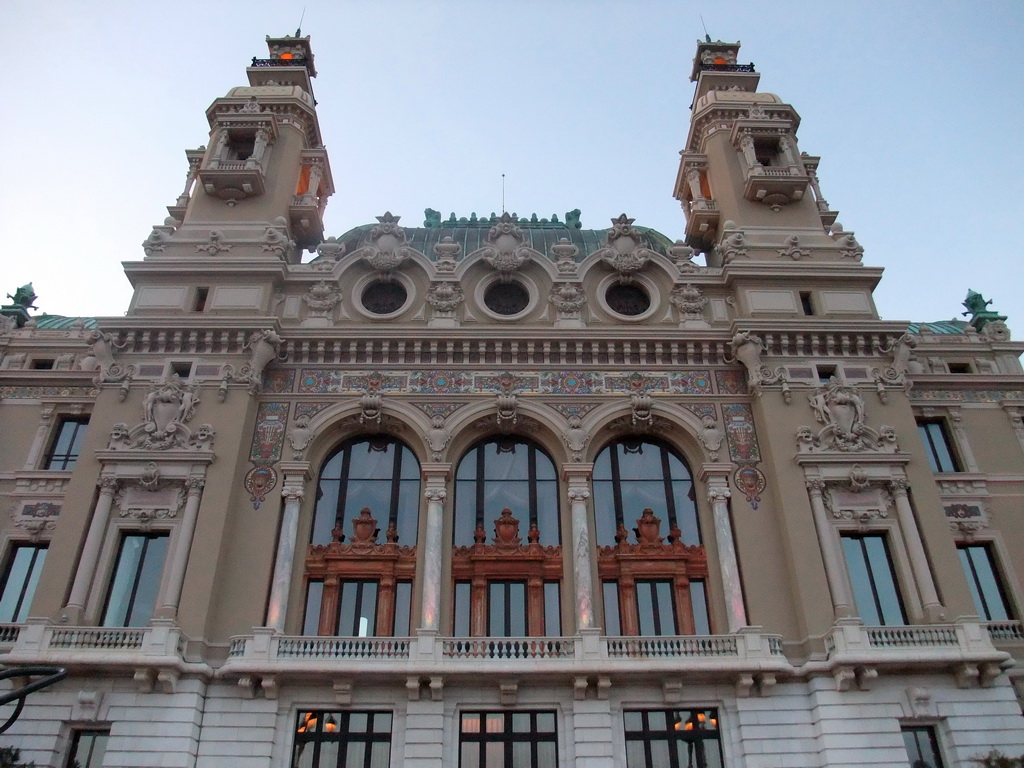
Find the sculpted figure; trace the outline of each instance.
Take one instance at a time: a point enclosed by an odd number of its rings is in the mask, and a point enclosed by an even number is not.
[[[311,433],[310,426],[310,417],[304,414],[297,417],[294,425],[292,429],[288,434],[288,438],[293,450],[293,457],[297,459],[300,458],[302,453],[308,445]]]
[[[582,422],[579,416],[574,414],[568,418],[568,428],[562,435],[564,442],[571,453],[574,461],[581,461],[583,452],[589,440],[589,432],[582,427]]]
[[[722,445],[724,437],[724,432],[719,428],[716,419],[709,415],[705,415],[702,419],[703,430],[700,436],[701,442],[708,451],[713,461],[717,460],[719,451]]]
[[[752,386],[756,386],[760,383],[763,364],[761,357],[764,351],[761,339],[747,331],[743,331],[734,335],[730,343],[735,358],[741,362],[747,370],[748,381]]]
[[[270,361],[276,358],[282,339],[273,329],[266,329],[252,333],[247,346],[251,351],[251,356],[249,364],[252,380],[259,382],[265,368]]]
[[[98,330],[91,330],[85,340],[90,346],[90,353],[81,360],[80,366],[82,370],[94,370],[98,368],[104,373],[117,363],[114,358],[114,350],[123,349],[128,342],[117,344],[111,335]]]

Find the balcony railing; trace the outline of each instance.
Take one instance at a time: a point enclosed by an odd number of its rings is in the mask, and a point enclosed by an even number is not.
[[[305,67],[308,61],[304,58],[299,58],[283,59],[279,58],[273,59],[260,59],[253,56],[251,67],[293,67],[298,66]]]
[[[113,666],[163,667],[184,665],[184,656],[187,639],[173,623],[164,621],[156,622],[151,626],[136,628],[112,628],[51,625],[44,621],[31,619],[26,623],[0,625],[0,645],[7,646],[3,662],[52,664],[73,667],[77,664],[109,664]]]
[[[574,640],[565,638],[466,638],[441,639],[443,658],[451,659],[570,659],[575,657]]]
[[[985,626],[993,643],[1018,642],[1024,641],[1024,628],[1020,621],[1004,621],[1000,622],[986,622]]]
[[[700,64],[700,71],[721,72],[755,72],[755,67],[753,63],[747,64],[725,64],[704,63]]]

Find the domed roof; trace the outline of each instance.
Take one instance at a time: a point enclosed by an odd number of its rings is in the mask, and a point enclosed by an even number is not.
[[[490,229],[502,218],[491,212],[490,216],[479,217],[474,213],[469,217],[457,218],[454,213],[442,221],[440,213],[429,208],[424,211],[426,217],[421,227],[402,226],[409,246],[422,253],[432,260],[438,259],[433,247],[446,238],[450,238],[461,247],[462,257],[490,244],[487,238]],[[552,258],[551,248],[564,238],[579,248],[578,260],[606,245],[608,229],[583,229],[580,222],[579,209],[566,213],[563,221],[556,215],[543,219],[534,214],[528,217],[518,217],[515,213],[510,216],[524,236],[524,245]],[[371,243],[370,233],[377,224],[367,224],[353,228],[333,241],[344,245],[343,253],[348,254]],[[633,225],[633,228],[640,237],[642,246],[666,256],[667,250],[674,242],[656,230]]]

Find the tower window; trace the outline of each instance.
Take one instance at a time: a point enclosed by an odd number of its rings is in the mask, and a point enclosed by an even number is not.
[[[651,305],[650,295],[640,286],[635,284],[625,285],[616,283],[608,288],[605,298],[609,307],[618,314],[632,317],[640,315],[647,311]]]
[[[754,150],[756,159],[759,164],[766,167],[778,165],[778,144],[776,140],[770,139],[754,139]]]
[[[170,362],[170,372],[174,375],[183,380],[188,380],[191,375],[193,366],[192,362],[184,361]]]
[[[398,311],[405,305],[408,295],[404,286],[396,280],[377,280],[367,286],[362,295],[362,302],[365,309],[370,312],[377,315],[387,315]]]
[[[88,417],[62,418],[58,427],[56,435],[44,462],[44,466],[46,470],[68,471],[73,470],[78,459],[85,437],[88,424]]]
[[[932,471],[938,473],[957,472],[961,471],[943,421],[927,421],[918,423],[919,434],[926,449],[926,453]]]
[[[231,159],[242,161],[248,160],[253,154],[255,150],[255,135],[250,134],[246,135],[233,136],[230,145],[230,149]]]
[[[195,299],[193,307],[193,311],[198,312],[204,312],[208,298],[209,289],[205,287],[200,287],[196,289]]]
[[[517,282],[502,283],[498,282],[491,285],[486,291],[484,297],[484,303],[487,308],[499,315],[508,316],[516,315],[524,311],[529,305],[530,295],[526,288]]]
[[[815,314],[813,307],[811,293],[809,292],[800,292],[799,296],[802,313],[806,316],[811,316]]]

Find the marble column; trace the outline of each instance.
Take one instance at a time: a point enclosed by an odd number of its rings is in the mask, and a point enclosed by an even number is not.
[[[176,618],[187,565],[191,549],[203,489],[206,481],[200,477],[190,477],[184,482],[187,493],[185,508],[171,561],[162,605],[157,615],[161,618]]]
[[[72,624],[79,624],[83,619],[90,586],[95,574],[102,544],[109,521],[114,495],[119,483],[114,477],[101,477],[98,481],[100,492],[85,541],[68,602],[64,612],[68,622]]]
[[[575,616],[577,631],[591,629],[595,626],[593,604],[593,555],[590,540],[590,531],[587,502],[591,495],[590,484],[593,464],[586,464],[566,468],[564,473],[568,486],[567,494],[570,502],[573,570],[575,589]]]
[[[928,620],[932,622],[941,621],[943,608],[939,600],[917,524],[907,493],[908,483],[904,478],[890,481],[890,488],[894,498],[899,522],[914,578],[917,584],[924,611]]]
[[[711,481],[708,491],[708,497],[712,507],[719,561],[727,609],[729,633],[734,633],[747,625],[741,582],[739,575],[738,562],[731,527],[728,500],[731,495],[723,477],[720,482]]]
[[[287,611],[293,574],[301,504],[304,496],[304,486],[307,473],[285,474],[284,484],[281,493],[284,500],[284,504],[266,621],[266,626],[274,629],[278,632],[284,632]]]
[[[844,573],[844,566],[839,554],[836,541],[823,500],[824,482],[819,479],[808,479],[805,483],[809,493],[813,519],[826,572],[826,578],[831,596],[835,618],[843,618],[855,615],[853,602]]]
[[[450,470],[450,464],[439,464],[423,468],[423,476],[425,488],[424,494],[427,502],[425,536],[421,546],[417,548],[418,556],[423,560],[421,593],[422,615],[421,629],[437,632],[439,628],[442,590],[442,560],[443,544],[442,537],[444,510],[444,504],[447,497],[446,483]]]

